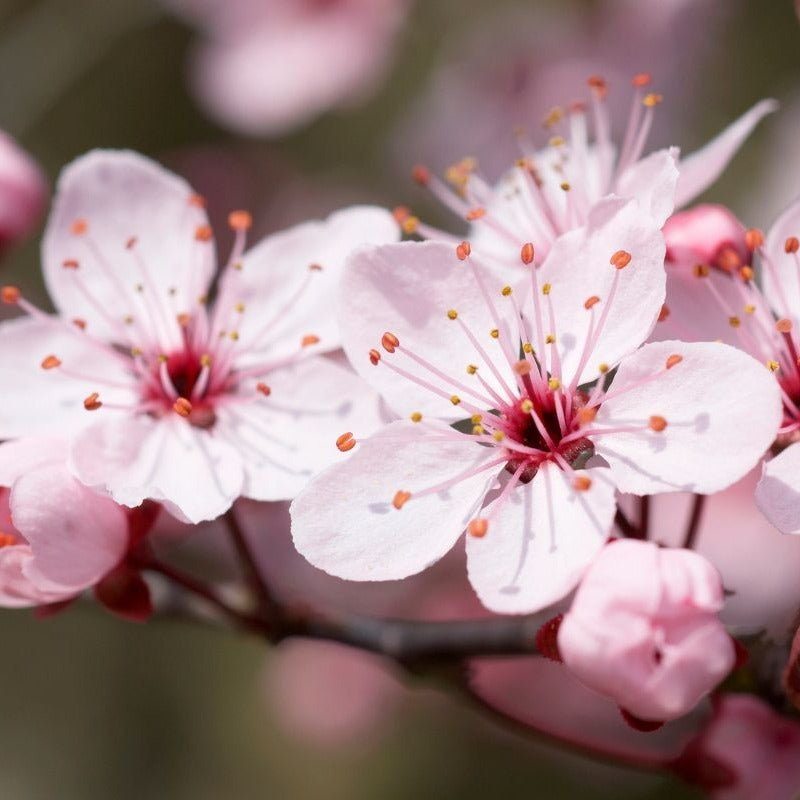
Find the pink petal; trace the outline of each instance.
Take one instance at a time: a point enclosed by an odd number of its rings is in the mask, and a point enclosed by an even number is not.
[[[311,357],[291,366],[272,372],[266,377],[271,391],[270,397],[262,398],[253,386],[249,388],[256,403],[223,405],[218,409],[214,435],[239,451],[246,472],[242,495],[259,500],[280,500],[294,498],[313,475],[342,457],[334,444],[338,435],[348,430],[355,431],[358,438],[372,434],[382,423],[380,397],[349,370],[341,368],[325,357]]]
[[[768,520],[784,534],[800,534],[800,444],[794,443],[764,465],[763,474],[757,486],[755,496],[757,506]]]
[[[184,181],[145,157],[128,151],[95,151],[78,158],[62,172],[43,241],[44,276],[55,306],[67,316],[86,319],[93,334],[112,339],[120,337],[108,320],[96,310],[99,305],[109,318],[121,321],[128,315],[136,316],[152,327],[141,305],[141,297],[159,304],[166,314],[171,308],[188,309],[204,294],[215,271],[214,242],[195,239],[197,229],[209,223],[202,208],[191,202],[192,188]],[[85,281],[96,301],[94,306],[82,294],[75,280]],[[79,236],[70,231],[75,220],[83,220],[88,228]],[[77,260],[79,269],[64,269],[65,260]],[[143,277],[137,258],[146,266],[150,283]],[[134,289],[137,283],[144,287],[141,294]]]
[[[5,132],[0,131],[0,246],[15,243],[27,237],[38,223],[46,202],[48,191],[47,181],[35,161]]]
[[[389,406],[401,415],[416,411],[447,419],[461,419],[469,415],[450,404],[452,387],[400,353],[388,354],[380,346],[384,332],[390,331],[398,337],[402,346],[432,363],[436,368],[462,381],[467,377],[466,366],[472,362],[479,367],[483,378],[494,387],[499,386],[484,359],[480,358],[458,321],[448,319],[448,310],[456,310],[459,318],[480,341],[509,385],[515,385],[514,376],[497,342],[488,335],[495,323],[469,266],[458,260],[452,247],[438,242],[406,242],[361,250],[348,261],[341,284],[341,326],[344,348],[356,371],[383,395]],[[373,366],[367,353],[376,347],[387,361],[445,390],[444,398],[408,379],[396,374],[384,365]],[[510,321],[513,309],[499,294],[504,284],[487,272],[483,272],[485,284],[499,311]]]
[[[662,227],[672,212],[675,204],[675,192],[679,177],[677,148],[670,148],[652,153],[629,166],[616,181],[615,193],[623,197],[636,199],[644,211],[650,214],[658,227]]]
[[[554,309],[556,341],[561,352],[563,374],[567,382],[578,368],[592,317],[583,304],[593,295],[601,298],[594,310],[594,318],[598,320],[616,279],[618,284],[605,324],[581,373],[580,383],[596,379],[600,363],[613,365],[644,341],[655,323],[663,304],[666,278],[663,264],[665,249],[663,237],[654,221],[634,201],[609,198],[600,202],[591,212],[587,226],[564,235],[557,240],[539,271],[539,286],[550,283],[549,299]],[[610,259],[620,249],[633,256],[628,266],[620,271],[610,264]]]
[[[763,281],[764,295],[777,315],[789,317],[796,325],[800,325],[800,279],[798,267],[798,254],[786,253],[785,247],[788,237],[800,237],[800,200],[796,200],[781,214],[771,227],[765,240],[764,253]]]
[[[78,479],[96,491],[106,492],[123,506],[136,507],[146,499],[162,502],[170,513],[187,522],[196,523],[214,518],[225,512],[241,492],[243,477],[240,455],[229,444],[207,431],[196,429],[175,415],[175,419],[168,418],[156,419],[142,416],[101,421],[80,434],[74,441],[71,454],[71,466]]]
[[[58,589],[51,587],[43,589],[38,588],[26,575],[26,569],[32,560],[33,556],[30,546],[25,544],[7,546],[0,549],[0,607],[11,608],[24,608],[58,602],[76,594],[70,589]]]
[[[678,208],[685,206],[702,193],[718,178],[729,162],[762,118],[778,109],[776,100],[761,100],[700,149],[682,159],[679,166],[680,172],[676,193],[675,204]]]
[[[69,449],[68,440],[49,437],[28,437],[21,439],[4,442],[0,447],[0,487],[11,487],[18,478],[43,466],[66,462]]]
[[[61,461],[32,470],[18,479],[13,485],[11,493],[11,510],[15,525],[31,546],[33,557],[24,570],[27,577],[37,586],[44,589],[62,587],[74,594],[95,583],[120,562],[129,544],[126,511],[106,497],[94,493],[72,477]]]
[[[122,369],[110,353],[88,345],[77,330],[73,334],[54,317],[52,325],[30,318],[21,318],[0,323],[0,383],[3,387],[3,400],[0,404],[0,438],[37,435],[66,436],[89,425],[95,419],[83,406],[83,399],[94,390],[101,391],[104,401],[129,404],[137,400],[131,375]],[[56,355],[66,367],[111,381],[131,385],[130,391],[96,385],[69,378],[55,369],[43,370],[40,362],[49,355]]]
[[[377,207],[355,206],[333,214],[323,221],[307,222],[267,237],[244,255],[241,270],[229,270],[221,282],[246,306],[238,331],[243,341],[250,341],[262,331],[271,319],[277,320],[260,339],[265,343],[245,359],[237,359],[237,364],[284,356],[297,351],[304,336],[314,334],[320,338],[319,349],[329,351],[340,347],[336,300],[337,290],[346,258],[360,246],[398,241],[399,228],[390,213]]]
[[[611,433],[595,438],[596,452],[608,461],[620,491],[638,494],[675,491],[713,492],[728,486],[749,471],[774,440],[782,415],[781,401],[776,381],[765,367],[745,353],[720,343],[691,343],[668,341],[648,344],[622,362],[609,391],[610,398],[603,403],[595,421],[597,427],[641,426],[641,431]],[[647,428],[650,416],[661,416],[667,420],[667,428],[659,433]],[[681,355],[682,361],[665,371],[666,359],[673,354]]]
[[[496,613],[527,613],[537,611],[563,598],[575,587],[589,563],[603,545],[611,527],[616,507],[613,484],[600,469],[591,470],[592,484],[588,491],[580,492],[573,489],[570,477],[552,463],[545,462],[531,482],[515,489],[496,517],[490,520],[488,532],[481,538],[467,536],[468,575],[483,605]],[[487,517],[493,512],[491,503],[481,515]]]
[[[414,498],[414,493],[435,486],[494,459],[494,449],[477,446],[469,440],[447,442],[433,441],[411,423],[397,422],[357,446],[352,456],[329,468],[310,481],[291,506],[293,539],[297,550],[314,565],[333,575],[352,580],[388,580],[404,578],[419,572],[437,561],[450,550],[472,517],[477,515],[485,492],[500,468],[489,469],[463,480],[446,490]],[[411,492],[411,497],[399,511],[392,505],[397,491]]]

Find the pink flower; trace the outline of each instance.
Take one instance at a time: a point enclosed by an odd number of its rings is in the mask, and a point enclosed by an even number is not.
[[[740,292],[729,277],[751,261],[745,242],[745,228],[728,208],[718,205],[699,205],[691,209],[673,214],[667,221],[663,229],[667,245],[667,303],[652,338],[656,340],[679,338],[691,341],[720,339],[730,344],[738,344],[739,340],[733,327],[720,325],[719,314],[709,313],[709,303],[714,303],[707,290],[698,283],[698,275],[704,274],[715,294],[720,294],[732,309],[740,305]]]
[[[795,721],[782,717],[756,697],[744,694],[723,695],[715,704],[714,715],[706,729],[691,742],[677,763],[680,774],[688,780],[708,790],[713,800],[794,800],[800,787],[800,725]]]
[[[269,237],[247,253],[243,253],[249,214],[234,211],[229,220],[237,235],[228,266],[218,282],[213,307],[207,301],[215,271],[214,244],[202,204],[186,183],[143,157],[125,152],[94,152],[78,160],[63,173],[42,248],[45,277],[58,312],[54,317],[39,311],[9,286],[2,295],[31,316],[0,325],[3,385],[7,387],[0,419],[0,436],[13,437],[55,430],[74,437],[70,453],[71,469],[84,484],[109,494],[120,504],[137,507],[146,497],[164,503],[171,512],[192,523],[223,513],[238,495],[266,500],[291,498],[314,471],[328,464],[336,450],[318,444],[351,418],[371,427],[379,421],[376,400],[349,372],[318,354],[340,346],[331,296],[346,254],[360,243],[391,241],[398,235],[391,216],[376,208],[354,207]]]
[[[559,236],[586,223],[594,206],[609,194],[635,199],[661,228],[675,207],[683,206],[714,182],[757,123],[778,106],[771,99],[759,102],[702,149],[680,160],[678,148],[666,148],[643,156],[649,130],[653,126],[660,95],[649,91],[650,75],[644,74],[634,77],[635,90],[625,136],[618,148],[612,140],[610,116],[606,104],[608,88],[603,78],[595,77],[588,81],[592,89],[590,108],[584,103],[575,103],[567,110],[554,108],[546,120],[551,136],[548,146],[540,150],[529,140],[521,139],[523,156],[496,186],[490,185],[477,171],[475,159],[465,159],[449,168],[445,176],[457,191],[452,191],[425,168],[417,167],[413,175],[456,214],[471,223],[470,239],[474,247],[505,264],[524,240],[536,243],[538,264],[546,257]],[[454,241],[452,236],[425,225],[410,217],[402,221],[407,232],[418,232],[427,238]]]
[[[38,223],[44,208],[48,192],[47,182],[37,164],[8,134],[0,131],[0,248],[14,243],[27,237]]]
[[[729,673],[735,662],[734,643],[717,617],[725,602],[719,574],[707,560],[690,550],[661,549],[654,543],[624,539],[606,546],[592,562],[558,631],[558,650],[568,668],[586,685],[613,698],[623,709],[643,720],[666,721],[686,714]]]
[[[199,99],[213,116],[235,131],[253,135],[283,135],[329,109],[355,104],[378,89],[390,66],[395,39],[405,15],[407,0],[237,0],[223,4],[191,0],[170,0],[169,4],[204,28],[208,38],[196,51],[192,67],[192,85]]]
[[[0,497],[0,607],[22,607],[56,603],[73,598],[86,589],[97,584],[119,566],[126,554],[129,543],[129,523],[126,511],[108,498],[95,494],[72,477],[66,467],[67,443],[61,439],[40,438],[6,443],[0,446]]]
[[[722,344],[655,343],[642,347],[662,307],[664,287],[664,240],[656,224],[637,202],[610,197],[591,210],[587,226],[559,238],[540,268],[533,267],[533,248],[527,243],[520,252],[529,274],[515,287],[505,286],[473,256],[467,242],[458,246],[456,255],[443,242],[405,243],[369,249],[350,257],[341,286],[343,345],[356,370],[382,394],[390,408],[412,421],[396,422],[362,442],[352,457],[317,476],[292,503],[293,535],[298,550],[315,565],[335,575],[354,580],[392,580],[415,574],[443,556],[467,528],[468,575],[482,602],[496,612],[529,612],[565,597],[609,535],[615,512],[615,489],[638,494],[683,490],[710,493],[732,483],[754,464],[772,440],[780,417],[780,398],[768,371],[747,355]]]

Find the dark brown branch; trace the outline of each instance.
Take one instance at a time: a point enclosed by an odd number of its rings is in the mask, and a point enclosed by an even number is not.
[[[690,518],[685,533],[683,546],[688,549],[692,549],[694,547],[702,518],[706,495],[695,494],[693,500]]]

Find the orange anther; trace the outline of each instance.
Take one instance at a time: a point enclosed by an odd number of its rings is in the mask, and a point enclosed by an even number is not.
[[[352,432],[345,432],[336,439],[336,447],[342,452],[346,452],[354,448],[356,444],[356,441]]]
[[[710,273],[710,269],[708,265],[702,264],[695,264],[693,267],[693,273],[695,277],[702,278],[708,277]]]
[[[597,295],[593,295],[586,300],[584,304],[585,309],[589,310],[601,300]]]
[[[309,334],[302,337],[301,346],[306,347],[311,346],[320,342],[320,338],[316,335],[313,334]]]
[[[201,195],[197,194],[191,194],[188,199],[189,204],[195,207],[200,208],[205,208],[206,204],[205,198]]]
[[[676,354],[671,354],[666,360],[665,365],[666,369],[670,369],[678,364],[683,361],[683,356]]]
[[[11,534],[1,531],[0,532],[0,548],[13,545],[17,543],[16,537]]]
[[[201,225],[196,228],[194,237],[197,241],[206,242],[210,241],[213,236],[213,231],[210,225],[204,224],[206,225]]]
[[[93,392],[88,396],[84,399],[83,403],[86,410],[93,411],[99,409],[102,405],[99,399],[99,393]]]
[[[667,421],[664,417],[656,415],[652,415],[649,419],[648,425],[650,429],[656,432],[661,432],[665,430],[667,426]]]
[[[412,177],[415,182],[421,186],[427,186],[430,180],[430,172],[428,168],[422,165],[415,165],[412,170]]]
[[[271,393],[271,389],[268,385],[263,382],[259,382],[255,385],[258,392],[265,396],[269,396]]]
[[[369,352],[369,358],[371,363],[375,366],[378,364],[381,358],[381,355],[379,351],[375,349],[371,349]]]
[[[61,365],[62,362],[54,355],[48,355],[43,359],[41,363],[41,367],[46,370],[54,369]]]
[[[192,405],[190,401],[184,397],[178,397],[173,404],[173,410],[179,415],[185,418],[191,414],[192,410]]]
[[[793,326],[792,321],[786,318],[781,318],[783,319],[778,320],[775,326],[777,331],[781,333],[787,333],[791,331]]]
[[[392,214],[395,220],[398,224],[402,224],[405,220],[412,216],[411,211],[407,206],[397,206],[393,209]]]
[[[62,262],[62,267],[66,269],[71,269],[75,270],[79,268],[79,262],[75,259],[67,259]]]
[[[70,232],[74,235],[81,235],[85,233],[88,229],[88,222],[82,218],[78,218],[73,221],[70,227]]]
[[[793,253],[797,253],[800,248],[800,239],[795,236],[791,236],[786,239],[784,247],[787,254]]]
[[[134,248],[137,243],[137,237],[133,236],[126,241],[125,245],[126,249],[130,250]]]
[[[488,530],[489,524],[488,520],[484,518],[477,518],[470,521],[468,525],[468,531],[470,535],[476,538],[481,538],[485,536]]]
[[[601,76],[593,75],[588,78],[587,82],[590,88],[594,91],[596,96],[601,99],[606,97],[608,90],[607,82]]]
[[[399,490],[395,493],[392,503],[395,509],[400,510],[403,506],[411,497],[411,493],[407,491]]]
[[[588,491],[592,485],[592,481],[588,476],[584,475],[576,475],[573,481],[573,488],[579,491]]]
[[[521,247],[520,257],[523,264],[527,265],[531,264],[534,260],[535,254],[534,246],[531,242],[527,242]]]
[[[401,226],[402,229],[405,234],[410,235],[414,234],[417,230],[419,223],[418,217],[414,216],[408,216],[402,221]]]
[[[642,102],[646,107],[651,108],[659,104],[663,101],[663,95],[656,93],[649,93],[644,97]]]
[[[71,321],[75,326],[82,330],[86,329],[87,324],[85,320],[81,318],[75,318]]]
[[[471,253],[471,244],[467,241],[462,241],[456,248],[456,254],[459,260],[464,261]]]
[[[762,231],[756,228],[750,228],[745,233],[745,243],[748,250],[752,252],[764,244],[764,235]]]
[[[396,348],[400,345],[399,339],[391,332],[385,332],[382,337],[381,342],[382,345],[385,350],[390,353],[394,353]]]
[[[15,304],[19,301],[21,294],[19,289],[14,286],[4,286],[0,291],[0,296],[5,304]]]
[[[610,257],[610,264],[619,270],[625,268],[630,262],[632,258],[631,254],[624,250],[618,250]]]
[[[577,412],[577,417],[580,424],[585,425],[591,422],[596,418],[597,410],[595,407],[582,407]]]
[[[753,269],[749,266],[745,265],[739,270],[739,274],[743,281],[748,282],[752,281],[754,277],[754,273]]]
[[[228,223],[231,229],[235,231],[248,231],[252,226],[252,215],[248,212],[244,210],[234,210],[228,216]]]
[[[737,251],[731,247],[723,247],[717,255],[715,261],[716,265],[725,272],[731,273],[741,266],[741,259]]]
[[[652,76],[648,73],[639,73],[634,75],[632,79],[632,85],[636,88],[641,88],[650,84],[652,80]]]
[[[666,304],[662,304],[661,310],[660,310],[657,322],[663,322],[668,318],[670,314],[670,310]]]
[[[314,271],[323,271],[323,266],[317,262],[309,264],[309,270]]]
[[[482,218],[486,215],[486,211],[483,207],[480,207],[469,210],[466,215],[466,221],[474,221],[478,220]]]

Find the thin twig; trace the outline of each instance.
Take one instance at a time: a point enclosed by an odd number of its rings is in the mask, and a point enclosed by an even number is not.
[[[693,501],[690,518],[687,527],[684,538],[684,548],[691,549],[694,547],[699,530],[705,503],[706,495],[695,494]]]
[[[650,507],[650,495],[643,495],[640,499],[639,535],[640,534],[640,539],[647,540],[649,535]]]
[[[627,538],[640,538],[638,528],[630,522],[630,521],[621,509],[617,508],[615,519],[615,523],[622,533]]]

